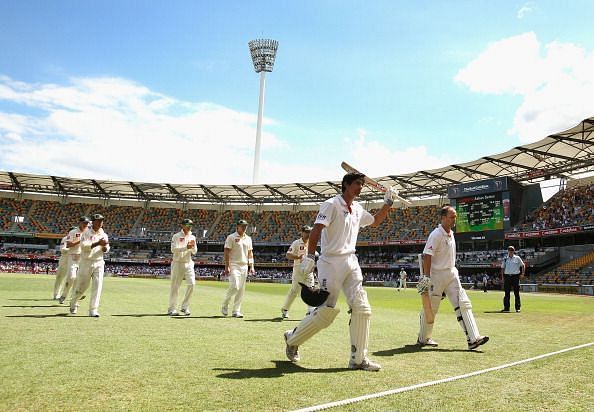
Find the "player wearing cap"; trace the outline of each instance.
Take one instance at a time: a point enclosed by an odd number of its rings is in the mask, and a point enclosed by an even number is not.
[[[56,273],[53,292],[53,300],[59,300],[61,296],[65,278],[68,272],[68,249],[67,245],[68,233],[60,240],[60,256]],[[76,227],[72,227],[70,230],[76,229]]]
[[[171,242],[171,251],[173,255],[171,266],[171,284],[168,315],[174,316],[177,315],[177,309],[178,294],[181,283],[185,277],[187,285],[180,312],[183,315],[190,315],[189,305],[195,284],[194,262],[191,257],[197,253],[196,237],[191,232],[193,221],[187,218],[182,220],[181,230],[173,235]]]
[[[74,296],[74,287],[79,269],[79,264],[81,253],[81,248],[80,243],[82,234],[87,230],[90,222],[91,222],[89,218],[85,216],[80,216],[78,227],[74,228],[68,233],[67,238],[66,246],[68,249],[68,256],[66,282],[59,298],[59,301],[62,305],[67,297],[71,289]]]
[[[467,338],[468,349],[472,350],[488,342],[489,337],[480,335],[472,310],[472,304],[461,284],[455,263],[456,259],[456,247],[453,229],[457,216],[456,210],[448,205],[441,208],[440,213],[441,224],[430,233],[424,249],[422,262],[424,275],[419,281],[417,288],[420,294],[428,292],[430,298],[432,313],[436,315],[439,308],[443,292],[447,296],[455,312],[459,323]],[[428,323],[425,317],[424,309],[420,311],[420,328],[417,343],[421,346],[439,346],[432,338],[433,323]]]
[[[304,225],[301,229],[301,237],[293,242],[286,254],[286,258],[293,261],[293,269],[291,286],[281,310],[281,316],[284,320],[288,318],[288,312],[293,302],[301,290],[299,282],[311,287],[314,285],[314,278],[313,271],[310,273],[303,273],[300,268],[300,264],[303,257],[307,252],[309,236],[312,229],[312,226]],[[307,314],[314,308],[309,307]]]
[[[108,237],[102,227],[104,219],[103,215],[97,213],[92,216],[92,226],[82,234],[80,242],[81,248],[81,254],[79,271],[70,305],[70,314],[76,314],[78,309],[78,301],[87,289],[92,280],[92,295],[89,304],[89,317],[99,317],[98,309],[100,301],[102,290],[105,261],[102,256],[110,250]]]
[[[331,324],[340,311],[335,307],[342,289],[350,309],[350,320],[349,325],[351,350],[348,368],[370,371],[377,371],[381,369],[380,365],[367,358],[371,309],[367,296],[362,284],[363,278],[356,254],[355,249],[359,228],[367,226],[378,226],[386,217],[397,195],[397,191],[391,187],[385,194],[383,207],[373,216],[355,200],[363,188],[365,175],[358,173],[348,173],[342,179],[342,193],[324,202],[321,206],[309,238],[307,255],[302,258],[301,269],[303,273],[311,273],[315,265],[315,249],[321,237],[321,254],[317,264],[320,288],[330,293],[326,301],[304,318],[294,330],[285,331],[286,357],[294,363],[300,360],[298,347],[317,333]],[[335,349],[332,345],[329,350]]]
[[[224,254],[225,274],[229,276],[229,286],[221,308],[221,312],[224,316],[228,316],[228,307],[230,300],[234,297],[232,316],[238,318],[243,318],[241,311],[241,304],[243,299],[248,272],[254,274],[254,261],[252,241],[251,237],[247,235],[246,231],[248,222],[240,219],[237,223],[237,228],[235,232],[227,236],[224,246]]]

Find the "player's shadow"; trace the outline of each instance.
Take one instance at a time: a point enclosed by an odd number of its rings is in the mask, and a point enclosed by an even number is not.
[[[188,316],[181,315],[177,316],[172,316],[172,318],[177,319],[217,319],[224,318],[226,317],[221,315],[205,316]]]
[[[233,379],[260,378],[277,378],[288,374],[299,373],[334,373],[336,372],[351,371],[347,368],[316,368],[312,369],[303,367],[288,361],[271,361],[276,365],[273,367],[258,369],[252,369],[214,368],[215,371],[227,371],[216,376],[220,378]]]
[[[462,349],[450,349],[435,347],[431,347],[427,346],[423,347],[417,344],[409,344],[401,347],[373,352],[373,355],[378,356],[392,356],[402,354],[412,353],[424,351],[422,352],[469,352],[468,350]]]
[[[143,313],[139,314],[113,314],[110,316],[119,317],[169,317],[171,316],[166,313]]]
[[[2,307],[13,308],[45,308],[60,307],[64,307],[64,306],[59,304],[55,304],[53,305],[5,305]]]
[[[32,315],[34,314],[28,315],[8,315],[5,317],[10,318],[47,318],[64,317],[75,318],[75,316],[71,316],[70,317],[68,313],[61,313],[57,314],[44,314]],[[81,318],[83,317],[78,317]]]
[[[482,313],[493,314],[508,314],[513,313],[510,311],[504,312],[500,310],[495,310],[497,311],[485,311]]]
[[[22,299],[17,299],[11,298],[13,299],[8,299],[6,300],[13,301],[53,301],[56,299],[34,299],[30,298]]]
[[[275,318],[255,319],[244,319],[244,321],[249,322],[298,322],[301,320],[295,319],[284,319],[281,317],[275,317]]]

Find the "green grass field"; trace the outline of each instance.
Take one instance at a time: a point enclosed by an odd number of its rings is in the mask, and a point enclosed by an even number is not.
[[[412,385],[481,370],[594,341],[594,299],[589,297],[531,294],[523,294],[523,313],[500,314],[502,293],[469,292],[481,333],[492,337],[488,344],[473,352],[466,351],[466,342],[448,301],[443,301],[433,334],[440,347],[421,350],[415,346],[420,301],[416,292],[382,288],[367,288],[373,310],[369,356],[384,366],[379,373],[346,370],[349,355],[348,318],[345,301],[338,302],[341,311],[335,322],[301,347],[301,362],[296,366],[285,359],[282,332],[295,326],[306,306],[296,300],[288,322],[277,319],[288,285],[249,283],[243,307],[244,319],[222,318],[218,312],[227,284],[223,282],[197,282],[189,317],[165,317],[169,290],[169,280],[106,278],[98,320],[86,316],[89,299],[82,301],[78,316],[70,316],[67,307],[50,299],[54,276],[0,274],[0,411],[136,410],[149,411],[178,410],[240,410],[271,411],[296,409]],[[594,400],[594,346],[588,347],[490,373],[363,402],[335,409],[354,411],[405,410],[507,410],[591,410]]]

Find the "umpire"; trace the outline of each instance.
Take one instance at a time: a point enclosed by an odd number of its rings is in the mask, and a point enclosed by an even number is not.
[[[503,260],[501,268],[501,276],[504,283],[504,293],[505,291],[503,302],[504,307],[502,312],[510,312],[510,291],[513,286],[515,301],[515,308],[516,312],[521,312],[521,303],[519,290],[520,288],[520,279],[523,279],[525,274],[525,265],[521,258],[515,254],[515,248],[511,244],[508,248],[508,255]]]

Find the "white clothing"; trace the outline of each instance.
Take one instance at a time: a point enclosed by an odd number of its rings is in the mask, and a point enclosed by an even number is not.
[[[301,237],[292,243],[288,249],[287,253],[292,255],[299,256],[299,258],[293,260],[293,268],[298,267],[301,262],[303,256],[307,253],[306,244]],[[295,274],[295,271],[292,272]]]
[[[374,217],[368,212],[357,202],[353,201],[351,205],[350,210],[341,194],[325,201],[320,207],[315,223],[324,225],[326,230],[322,231],[321,242],[321,249],[322,255],[327,256],[347,255],[355,253],[358,233],[360,228],[371,225],[374,221]]]
[[[98,309],[101,296],[105,263],[103,257],[104,253],[107,253],[110,249],[109,243],[105,246],[98,245],[92,248],[92,244],[97,242],[102,238],[108,242],[108,236],[101,227],[97,232],[91,227],[82,233],[81,238],[81,256],[78,273],[71,303],[71,307],[77,304],[80,298],[88,288],[92,279],[92,295],[89,304],[89,311],[92,312]]]
[[[77,243],[77,244],[69,248],[69,255],[73,262],[78,262],[80,258],[81,250],[81,243]],[[68,233],[67,238],[67,242],[71,242],[80,241],[82,235],[87,229],[83,231],[78,228],[73,229]]]
[[[450,270],[455,267],[456,257],[456,245],[453,231],[450,230],[449,234],[444,230],[441,224],[432,231],[423,250],[423,254],[431,255],[431,270]]]
[[[171,281],[169,305],[168,312],[176,310],[177,305],[179,288],[184,277],[187,283],[187,287],[181,307],[182,310],[188,310],[190,301],[195,285],[194,261],[191,256],[197,253],[196,237],[189,231],[187,235],[181,230],[173,235],[171,242],[171,251],[173,255],[173,260],[171,266]],[[187,248],[188,243],[193,240],[195,245],[190,249]]]
[[[238,232],[235,232],[227,236],[224,246],[225,249],[229,249],[229,263],[239,265],[248,265],[248,252],[253,250],[251,237],[244,232],[243,236],[240,236]]]
[[[89,228],[85,228],[82,232],[78,226],[67,234],[67,242],[80,242],[69,248],[67,267],[68,265],[66,281],[61,295],[66,298],[71,289],[72,290],[72,294],[71,298],[73,298],[75,293],[75,289],[74,287],[79,269],[79,265],[81,253],[81,245],[80,241],[83,233],[85,233]]]
[[[504,271],[504,275],[515,275],[520,274],[523,270],[525,266],[524,262],[522,260],[519,256],[514,254],[510,257],[509,255],[505,257],[502,263],[501,267]]]
[[[62,295],[62,290],[64,285],[64,281],[68,272],[68,254],[67,241],[68,235],[67,235],[61,239],[60,246],[60,256],[58,264],[54,286],[54,290],[53,295],[54,299],[59,299]]]

